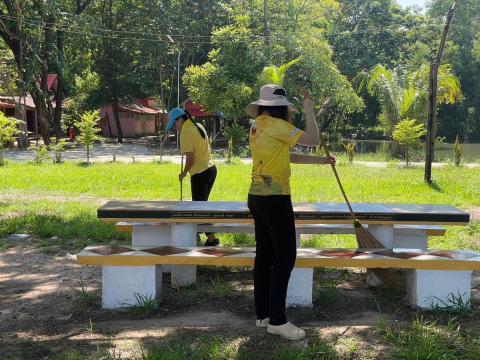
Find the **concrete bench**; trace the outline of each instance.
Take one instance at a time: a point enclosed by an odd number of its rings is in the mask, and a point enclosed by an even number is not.
[[[454,298],[461,299],[463,304],[469,304],[471,291],[471,274],[473,270],[480,270],[480,254],[469,251],[455,251],[407,249],[329,249],[297,248],[296,270],[319,267],[362,268],[394,268],[407,269],[407,300],[410,305],[424,309],[430,309],[434,307],[455,306]],[[168,264],[184,266],[199,265],[239,266],[253,267],[255,252],[255,248],[203,247],[182,247],[168,246],[146,247],[97,245],[87,247],[76,255],[78,264],[102,266],[102,304],[104,308],[116,308],[135,304],[135,294],[161,298],[162,266]],[[287,298],[297,290],[291,288],[292,281],[290,281]],[[296,282],[295,286],[309,286]],[[131,272],[132,267],[137,269]]]
[[[132,246],[149,247],[173,246],[178,247],[192,247],[197,245],[196,233],[211,230],[218,232],[225,231],[253,232],[253,219],[245,202],[203,201],[160,201],[131,200],[127,201],[109,201],[97,210],[98,218],[102,221],[115,224],[120,222],[129,223],[131,227]],[[434,227],[441,226],[460,226],[468,224],[470,217],[468,213],[447,205],[391,204],[365,204],[351,204],[358,218],[371,234],[377,238],[386,248],[409,248],[426,250],[428,246],[428,235],[435,231],[445,231]],[[338,234],[353,233],[352,222],[347,206],[343,203],[294,203],[293,207],[297,233],[297,247],[300,247],[300,233],[315,233]],[[292,273],[290,283],[293,290],[287,298],[287,306],[313,306],[312,297],[313,268],[296,268]],[[171,272],[171,284],[175,287],[187,286],[196,282],[196,265],[162,265],[162,272]],[[369,286],[376,286],[383,283],[382,277],[379,270],[368,270],[367,282]],[[132,273],[140,270],[131,267]]]

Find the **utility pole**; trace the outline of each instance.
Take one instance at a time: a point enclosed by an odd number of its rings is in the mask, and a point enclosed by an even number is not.
[[[429,85],[428,94],[428,109],[426,145],[425,170],[424,171],[424,181],[428,183],[432,183],[432,163],[434,159],[434,150],[436,138],[436,126],[437,104],[437,95],[438,71],[443,53],[448,32],[454,13],[456,7],[457,1],[454,1],[447,15],[440,44],[438,50],[436,57],[430,65]]]
[[[270,41],[269,37],[270,35],[269,31],[268,16],[268,0],[264,0],[264,28],[265,44],[268,48],[270,45]]]

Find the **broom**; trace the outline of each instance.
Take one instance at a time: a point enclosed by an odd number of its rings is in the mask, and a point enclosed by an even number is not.
[[[357,218],[347,197],[334,164],[331,164],[331,166],[338,184],[349,210],[353,223],[355,229],[356,237],[359,248],[384,248],[385,246],[378,240],[366,229],[365,229]],[[320,148],[323,148],[327,157],[330,157],[330,153],[326,144],[325,139],[322,133],[320,133]]]
[[[183,201],[183,180],[181,180],[180,183],[180,201]],[[181,157],[181,172],[183,172],[183,168],[184,156],[182,152]]]

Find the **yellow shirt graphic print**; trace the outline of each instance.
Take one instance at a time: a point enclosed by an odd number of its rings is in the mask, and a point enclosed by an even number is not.
[[[253,195],[261,195],[265,196],[274,195],[290,195],[290,178],[291,174],[290,163],[290,147],[296,144],[303,133],[303,131],[284,120],[263,115],[256,118],[255,122],[250,129],[249,143],[253,161],[252,174],[252,180],[249,193]]]

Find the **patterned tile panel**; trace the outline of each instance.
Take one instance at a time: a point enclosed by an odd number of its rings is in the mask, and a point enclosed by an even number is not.
[[[469,251],[463,251],[429,250],[425,251],[414,249],[328,249],[298,248],[296,267],[364,267],[403,268],[427,270],[480,270],[480,254]],[[77,256],[77,261],[81,264],[112,266],[143,266],[161,264],[215,265],[234,266],[252,266],[256,248],[203,247],[178,247],[168,246],[148,248],[125,246],[90,246],[81,251]]]

